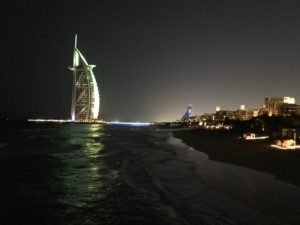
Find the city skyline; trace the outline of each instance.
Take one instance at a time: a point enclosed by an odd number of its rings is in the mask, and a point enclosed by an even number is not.
[[[82,41],[81,45],[86,57],[99,66],[95,70],[96,80],[101,80],[101,112],[100,117],[108,121],[116,120],[123,121],[165,121],[179,119],[188,104],[192,104],[194,115],[213,111],[218,104],[229,109],[234,109],[242,104],[250,108],[257,107],[266,96],[276,97],[285,96],[292,96],[299,100],[300,47],[298,41],[300,37],[300,4],[295,1],[229,1],[225,2],[211,1],[174,1],[170,2],[162,1],[152,2],[96,1],[85,5],[81,1],[42,3],[31,1],[24,1],[20,3],[8,2],[2,5],[1,22],[3,29],[2,39],[5,44],[3,51],[3,59],[1,67],[0,102],[2,106],[0,116],[14,118],[69,118],[72,88],[72,77],[66,68],[70,63],[73,46],[72,42],[74,34],[78,33]]]

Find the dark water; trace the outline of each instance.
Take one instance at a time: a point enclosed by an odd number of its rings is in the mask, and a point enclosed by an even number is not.
[[[290,184],[278,181],[271,175],[227,164],[210,161],[205,154],[190,148],[171,136],[169,132],[161,132],[151,128],[123,127],[75,124],[53,125],[37,125],[23,127],[1,128],[0,147],[0,225],[19,224],[79,224],[208,224],[300,224],[300,189]]]

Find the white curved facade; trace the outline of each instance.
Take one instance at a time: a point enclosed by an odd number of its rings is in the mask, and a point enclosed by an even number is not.
[[[98,117],[100,106],[100,99],[98,86],[94,74],[92,70],[96,65],[89,65],[86,60],[81,53],[77,48],[77,34],[75,37],[75,43],[73,59],[73,66],[71,69],[73,72],[73,85],[72,96],[71,119],[73,121],[91,121],[99,118]]]

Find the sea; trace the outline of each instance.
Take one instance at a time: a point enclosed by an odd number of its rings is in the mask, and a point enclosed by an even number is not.
[[[19,224],[46,225],[117,225],[121,224],[140,225],[170,224],[175,225],[221,225],[300,224],[300,189],[294,185],[277,180],[273,175],[237,166],[210,160],[206,154],[183,143],[172,135],[172,131],[160,130],[154,127],[138,127],[94,124],[38,124],[32,123],[0,127],[0,225]],[[203,147],[209,147],[204,143]]]

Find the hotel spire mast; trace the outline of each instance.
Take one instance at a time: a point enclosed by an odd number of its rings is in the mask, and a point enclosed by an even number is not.
[[[71,120],[74,121],[75,121],[75,116],[76,100],[76,70],[74,69],[77,65],[76,64],[76,58],[78,58],[78,56],[76,52],[77,44],[77,34],[75,34],[74,50],[73,53],[73,67],[70,69],[73,70],[73,81],[72,94],[72,98],[71,115]]]

